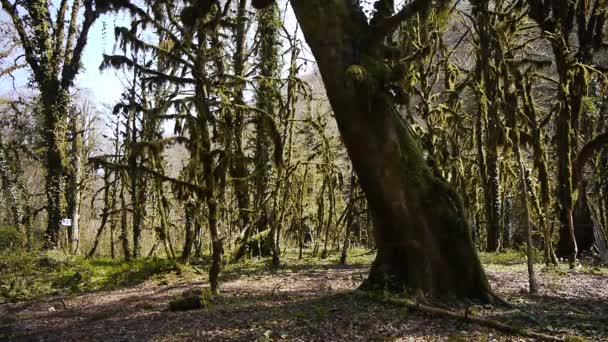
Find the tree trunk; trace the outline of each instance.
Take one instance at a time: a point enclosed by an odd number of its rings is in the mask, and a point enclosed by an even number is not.
[[[497,64],[495,55],[498,50],[494,33],[495,29],[492,22],[488,1],[473,1],[473,12],[477,20],[476,24],[479,35],[478,58],[475,73],[476,81],[479,85],[478,94],[478,115],[476,131],[479,166],[481,174],[484,202],[484,209],[486,220],[486,252],[494,252],[500,249],[500,184],[498,158],[498,141],[500,133],[499,122],[499,82],[493,68]],[[485,133],[485,145],[484,141],[482,132]]]
[[[324,239],[323,250],[321,254],[321,258],[323,259],[327,258],[328,254],[328,245],[330,237],[330,232],[333,226],[333,218],[335,210],[335,203],[334,184],[333,180],[329,178],[328,183],[328,190],[329,209],[327,221],[325,225],[325,234]],[[330,173],[325,177],[332,177]]]
[[[248,176],[247,161],[243,148],[243,138],[244,112],[241,108],[236,108],[233,124],[234,146],[234,154],[231,160],[232,164],[230,168],[230,172],[233,179],[234,189],[239,211],[239,216],[241,223],[240,227],[245,230],[243,239],[236,242],[245,244],[249,239],[253,230],[250,224],[250,214],[249,183],[246,177]],[[247,5],[247,0],[240,0],[238,7],[236,32],[235,37],[234,70],[236,77],[244,77],[246,45],[246,27],[248,19],[246,7]],[[238,105],[245,105],[244,94],[245,83],[238,83],[236,86],[234,100]],[[234,258],[238,259],[244,255],[244,250]]]
[[[498,156],[496,143],[494,142],[487,147],[489,152],[486,157],[486,176],[484,180],[484,200],[486,219],[486,252],[497,252],[500,248],[500,233],[501,229],[500,224],[500,205],[499,200],[500,196],[499,183]],[[498,134],[492,129],[492,133],[488,133],[489,136],[495,136]],[[494,140],[494,138],[490,138],[490,140]]]
[[[531,294],[535,294],[538,292],[534,270],[534,248],[532,244],[531,219],[529,209],[529,199],[527,183],[527,174],[521,152],[519,139],[517,139],[514,146],[516,159],[519,167],[522,196],[524,212],[524,222],[526,231],[527,263],[529,282],[529,290]],[[518,137],[519,138],[519,133],[516,133]]]
[[[72,159],[68,174],[68,190],[66,194],[67,200],[67,212],[72,220],[72,225],[68,227],[69,245],[70,252],[76,254],[79,249],[79,233],[80,209],[82,197],[81,185],[82,171],[82,133],[80,133],[81,128],[81,113],[75,111],[70,119],[70,132],[72,139],[71,157]]]
[[[6,203],[8,206],[15,226],[22,230],[23,222],[23,213],[19,198],[15,184],[18,181],[12,173],[10,164],[15,161],[9,159],[6,147],[3,143],[1,136],[0,138],[0,184]],[[28,233],[26,229],[25,233]],[[29,240],[29,233],[28,238]]]
[[[120,237],[122,245],[124,259],[129,262],[132,258],[129,242],[128,235],[127,210],[127,206],[125,196],[125,188],[124,179],[127,177],[122,177],[121,184],[120,196],[121,204],[121,223],[120,221],[121,229],[121,233]]]
[[[443,180],[436,178],[426,163],[410,129],[401,118],[389,93],[384,90],[381,67],[384,63],[380,41],[372,37],[372,31],[357,5],[347,1],[298,0],[292,2],[295,14],[318,64],[341,135],[373,215],[375,240],[378,251],[364,287],[371,288],[378,287],[401,291],[405,289],[440,297],[449,295],[491,301],[490,287],[473,246],[459,199]]]
[[[128,156],[127,161],[129,167],[128,175],[130,183],[130,193],[132,209],[132,218],[133,252],[133,258],[138,258],[140,254],[141,226],[143,215],[143,210],[145,191],[145,187],[143,183],[143,174],[138,170],[139,164],[138,159],[144,158],[133,151],[133,146],[137,144],[138,138],[137,120],[138,121],[136,110],[131,109],[127,116],[127,142],[125,148]],[[135,75],[133,81],[137,80]]]
[[[553,246],[552,236],[549,224],[550,206],[551,200],[550,196],[549,175],[546,159],[546,154],[544,151],[544,145],[541,140],[540,131],[537,127],[538,132],[534,134],[539,136],[534,139],[539,141],[535,143],[535,151],[537,162],[537,166],[539,170],[539,178],[541,195],[540,195],[543,211],[540,215],[541,225],[543,229],[544,241],[544,253],[545,263],[547,266],[552,265],[557,265],[557,258]]]
[[[349,199],[347,204],[348,208],[346,213],[346,217],[345,236],[342,250],[340,260],[340,265],[345,265],[346,263],[348,249],[350,248],[350,237],[352,229],[352,225],[355,217],[354,213],[357,209],[357,206],[353,203],[355,195],[355,188],[356,184],[355,179],[355,175],[353,172],[351,175]]]
[[[110,177],[110,172],[108,168],[104,168],[104,172],[103,179],[104,184],[103,207],[101,217],[101,223],[94,240],[93,245],[89,252],[87,254],[87,258],[92,258],[94,255],[101,239],[102,234],[106,226],[111,210],[113,211],[113,205],[110,204],[110,195],[111,191],[110,187],[112,186],[109,181]],[[94,203],[92,203],[91,207],[94,207]],[[114,195],[112,192],[112,196]]]
[[[556,67],[559,75],[560,85],[558,94],[559,110],[556,120],[557,132],[557,151],[558,161],[557,184],[557,201],[561,226],[559,232],[565,232],[564,236],[569,237],[571,248],[567,251],[570,268],[576,267],[576,260],[578,252],[575,235],[573,217],[574,198],[573,194],[576,187],[573,175],[573,161],[575,157],[576,143],[578,132],[578,117],[580,113],[580,104],[583,95],[579,86],[581,74],[580,68],[573,65],[576,61],[570,57],[569,34],[564,28],[560,36],[552,42],[552,47],[555,58]],[[577,74],[572,72],[578,70]],[[561,250],[558,245],[558,252]]]
[[[159,239],[162,241],[165,251],[167,257],[175,260],[175,253],[172,247],[169,236],[168,208],[168,202],[165,195],[164,190],[164,184],[159,178],[155,179],[157,195],[157,207],[160,217],[160,226],[158,230]]]
[[[197,113],[196,130],[192,137],[192,145],[198,147],[194,152],[194,157],[202,163],[202,169],[199,177],[201,182],[205,188],[203,195],[207,205],[208,211],[208,221],[212,250],[212,264],[209,270],[209,280],[212,294],[219,294],[219,276],[223,260],[223,242],[218,227],[218,209],[217,196],[218,186],[214,172],[214,158],[212,154],[212,143],[209,118],[211,117],[211,113],[207,91],[205,62],[207,62],[206,47],[201,45],[197,48],[195,65],[198,66],[193,71],[196,82],[195,88],[194,103]],[[197,27],[199,41],[204,41],[206,38],[205,26],[202,20]]]
[[[181,261],[188,264],[191,253],[194,240],[194,236],[193,223],[196,212],[194,204],[189,201],[184,205],[185,215],[185,238],[184,245],[181,257]]]
[[[67,95],[59,90],[59,82],[46,81],[48,82],[41,88],[42,100],[44,108],[44,123],[43,138],[45,142],[46,152],[46,183],[45,187],[47,198],[47,212],[48,216],[44,247],[47,249],[55,249],[59,248],[59,234],[61,226],[61,222],[64,212],[64,189],[65,149],[60,143],[65,140],[65,131],[61,128],[63,119],[67,110]]]

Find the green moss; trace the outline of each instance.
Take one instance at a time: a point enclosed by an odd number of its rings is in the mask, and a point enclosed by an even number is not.
[[[113,289],[142,283],[149,280],[168,278],[177,281],[177,278],[190,278],[197,277],[191,268],[178,269],[174,263],[165,259],[140,259],[130,262],[108,259],[94,259],[90,260],[69,255],[59,251],[50,251],[42,253],[0,253],[0,265],[3,271],[0,275],[0,302],[28,300],[50,295],[67,295],[92,291]]]
[[[507,265],[505,266],[523,264],[526,262],[526,257],[524,253],[519,251],[512,250],[508,250],[503,252],[497,253],[489,253],[485,252],[479,253],[480,259],[483,264],[488,265],[496,264],[499,265]]]
[[[16,248],[21,246],[22,242],[22,235],[17,227],[0,227],[0,250],[7,250]]]
[[[181,311],[194,310],[203,308],[207,307],[211,302],[212,298],[212,294],[209,288],[205,288],[203,289],[196,289],[185,291],[181,294],[176,296],[173,300],[170,301],[169,305],[170,311]]]
[[[355,83],[362,84],[367,82],[369,78],[369,76],[368,72],[366,68],[360,65],[354,65],[356,64],[349,66],[346,72],[348,77],[354,81]]]

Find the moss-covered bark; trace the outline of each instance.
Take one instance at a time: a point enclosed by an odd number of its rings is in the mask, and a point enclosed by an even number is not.
[[[54,249],[59,247],[59,235],[61,220],[65,214],[65,199],[64,195],[65,183],[65,170],[66,166],[65,147],[66,134],[65,129],[62,125],[68,108],[67,92],[59,91],[57,82],[49,81],[44,83],[51,83],[42,87],[41,95],[43,106],[44,128],[42,134],[46,147],[45,164],[46,172],[46,178],[45,187],[47,199],[47,212],[48,216],[47,227],[45,233],[45,248],[50,249]]]

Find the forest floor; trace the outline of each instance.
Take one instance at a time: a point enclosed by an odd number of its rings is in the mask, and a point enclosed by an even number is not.
[[[337,256],[326,259],[308,258],[300,260],[290,254],[283,259],[284,266],[277,270],[270,270],[267,260],[254,260],[226,266],[222,276],[222,294],[210,300],[205,308],[191,311],[173,312],[168,309],[168,303],[185,290],[208,285],[202,267],[177,266],[162,262],[117,267],[112,261],[97,261],[96,267],[103,271],[92,271],[78,263],[60,267],[60,271],[46,271],[47,282],[55,284],[55,291],[33,293],[27,301],[27,289],[15,290],[20,280],[23,287],[36,288],[33,275],[10,275],[14,270],[5,260],[0,278],[0,306],[0,340],[15,341],[218,341],[222,340],[253,341],[528,341],[523,338],[459,320],[435,317],[358,295],[353,292],[365,277],[373,256],[359,250],[353,252],[347,266],[337,266]],[[540,294],[532,297],[527,293],[527,275],[523,256],[517,253],[481,255],[494,291],[501,297],[513,304],[512,308],[500,306],[473,306],[468,309],[472,315],[494,319],[518,327],[526,327],[571,341],[608,341],[608,268],[587,265],[575,270],[567,270],[565,264],[554,270],[537,265]],[[59,283],[66,291],[56,291]]]

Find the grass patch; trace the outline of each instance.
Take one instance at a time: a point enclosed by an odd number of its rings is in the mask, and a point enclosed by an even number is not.
[[[480,259],[483,265],[495,265],[510,266],[522,264],[526,264],[526,256],[524,252],[512,250],[500,251],[502,252],[491,253],[483,252],[479,253]]]
[[[270,258],[261,258],[243,259],[240,261],[227,264],[222,271],[221,276],[224,281],[237,278],[241,276],[255,276],[264,275],[272,273],[293,273],[309,271],[310,272],[322,271],[334,268],[339,264],[340,257],[340,253],[336,251],[325,258],[321,258],[319,255],[313,256],[311,251],[304,251],[302,259],[299,259],[298,249],[286,249],[281,256],[281,265],[278,269],[272,267]],[[348,251],[346,265],[343,267],[368,267],[372,262],[375,256],[375,252],[370,252],[361,248],[354,248]],[[194,265],[204,264],[198,260]]]
[[[211,262],[210,257],[206,255],[199,259],[194,259],[190,265],[180,264],[167,259],[157,258],[143,258],[128,262],[121,260],[106,258],[87,259],[80,256],[74,256],[58,251],[39,252],[35,253],[7,252],[0,252],[0,303],[21,301],[56,295],[62,296],[104,290],[110,290],[140,284],[150,280],[160,285],[166,285],[197,280],[206,280],[209,266]],[[340,255],[336,250],[325,259],[311,255],[311,251],[305,251],[302,259],[298,259],[298,250],[288,248],[281,257],[281,268],[272,268],[270,258],[243,259],[239,262],[225,264],[220,275],[223,282],[245,276],[257,276],[279,272],[288,273],[305,271],[318,272],[333,268],[339,263]],[[349,249],[346,267],[368,266],[376,255],[363,249]]]
[[[178,278],[196,278],[195,274],[189,266],[178,265],[169,260],[156,258],[144,259],[138,259],[130,262],[108,259],[86,259],[82,257],[71,256],[58,251],[37,253],[1,253],[0,258],[0,269],[4,270],[0,274],[0,302],[9,302],[29,300],[51,295],[66,295],[103,290],[108,290],[135,285],[151,280],[173,282]]]

